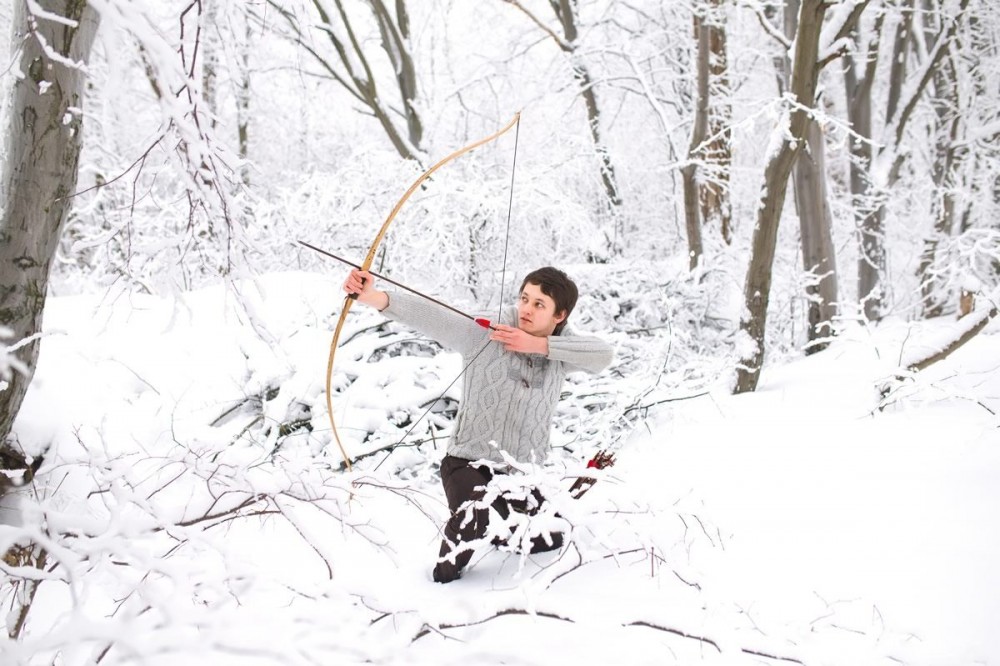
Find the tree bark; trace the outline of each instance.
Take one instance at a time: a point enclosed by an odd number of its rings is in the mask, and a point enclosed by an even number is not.
[[[833,322],[837,314],[838,284],[835,249],[832,238],[832,216],[827,185],[824,132],[816,122],[811,122],[807,130],[805,149],[798,155],[794,175],[796,201],[800,225],[801,249],[804,270],[812,274],[815,278],[806,285],[808,327],[806,353],[811,354],[825,349],[833,332]]]
[[[900,5],[901,19],[894,33],[892,58],[889,65],[889,85],[886,117],[891,118],[896,115],[907,73],[907,59],[912,39],[914,8],[915,0],[904,0]]]
[[[266,0],[267,4],[281,15],[292,32],[291,39],[308,52],[325,72],[374,115],[394,148],[402,158],[422,162],[423,127],[417,108],[417,79],[408,44],[409,20],[404,0],[395,0],[395,19],[382,0],[373,0],[368,3],[382,39],[382,47],[395,77],[401,109],[393,109],[380,92],[372,61],[355,26],[345,8],[343,0],[333,0],[333,8],[328,8],[326,0],[310,0],[319,17],[323,33],[336,53],[336,57],[329,57],[316,49],[315,42],[300,23],[300,17],[278,0]],[[400,113],[404,116],[406,128],[398,127],[395,119]]]
[[[866,45],[861,44],[858,29],[853,30],[854,51],[861,51],[865,55],[860,62],[853,56],[847,56],[844,74],[848,118],[852,132],[849,142],[850,162],[850,185],[856,226],[859,230],[858,243],[859,247],[858,270],[859,281],[858,296],[863,307],[875,281],[868,258],[869,252],[875,252],[865,231],[878,226],[869,220],[876,212],[872,204],[870,170],[873,158],[872,139],[872,89],[878,62],[879,49],[878,45],[885,14],[880,12],[875,21],[872,40]]]
[[[835,250],[832,239],[833,220],[829,202],[825,153],[825,136],[819,124],[809,119],[804,148],[798,155],[793,173],[794,193],[800,228],[801,253],[804,270],[816,277],[806,285],[807,336],[806,355],[818,352],[828,347],[828,339],[833,331],[833,321],[837,314],[838,282]],[[790,41],[794,38],[797,28],[799,0],[790,0],[785,5],[784,24],[785,33]],[[781,60],[785,88],[791,87],[789,79],[791,65],[786,58]]]
[[[409,14],[404,0],[395,0],[395,19],[382,0],[369,0],[377,22],[382,40],[382,45],[392,65],[404,110],[408,136],[411,146],[421,146],[423,139],[423,127],[422,120],[416,106],[418,96],[416,70],[415,64],[409,50]]]
[[[695,45],[696,96],[693,122],[687,157],[688,163],[681,169],[689,256],[689,266],[692,270],[699,264],[703,249],[703,226],[712,227],[717,226],[725,243],[729,244],[732,240],[729,178],[732,160],[731,139],[731,106],[729,102],[728,63],[726,47],[725,13],[722,0],[711,0],[704,10],[694,12],[693,27]]]
[[[588,126],[592,141],[601,163],[601,178],[606,197],[611,206],[616,207],[621,206],[622,200],[616,179],[614,166],[601,134],[600,111],[596,96],[594,83],[588,70],[577,52],[578,31],[576,21],[576,3],[572,0],[549,0],[549,4],[556,16],[563,34],[562,38],[517,0],[502,0],[518,9],[547,34],[569,58],[574,77],[579,85],[580,93],[584,101],[587,113]]]
[[[921,371],[946,358],[966,344],[986,328],[989,323],[998,316],[998,307],[993,307],[986,310],[982,310],[973,317],[963,318],[954,323],[951,339],[941,345],[940,341],[933,350],[918,355],[904,360],[903,364],[909,372],[914,373]]]
[[[959,21],[966,11],[970,0],[960,0],[955,16],[942,20],[932,49],[910,81],[903,81],[905,70],[901,64],[895,62],[891,69],[890,94],[883,138],[878,142],[880,146],[868,168],[869,195],[862,205],[859,241],[858,295],[866,318],[871,321],[879,321],[883,317],[885,296],[883,287],[886,269],[886,252],[884,239],[885,203],[886,193],[898,180],[906,155],[902,148],[905,132],[919,101],[948,50],[949,43],[954,39]],[[905,51],[902,44],[911,39],[912,29],[905,20],[898,30],[894,44],[894,56],[901,60]],[[907,6],[912,14],[913,0],[907,0]],[[898,88],[900,93],[892,93],[893,88]]]
[[[858,297],[866,319],[879,322],[883,315],[885,297],[883,284],[886,267],[885,224],[884,191],[873,190],[867,186],[860,223],[858,267]],[[894,34],[892,59],[889,65],[889,88],[885,118],[890,119],[896,117],[907,73],[907,60],[912,34],[913,0],[904,0],[901,7],[902,16]]]
[[[251,183],[250,170],[248,165],[251,115],[250,111],[251,93],[251,82],[250,61],[252,38],[252,31],[249,19],[244,19],[244,41],[238,46],[239,60],[238,78],[236,88],[237,133],[238,137],[238,154],[243,164],[240,169],[241,180],[244,186],[249,187]]]
[[[218,120],[218,105],[217,94],[219,61],[219,52],[222,47],[218,23],[218,0],[201,0],[203,4],[203,14],[200,20],[203,37],[200,46],[202,57],[202,96],[208,111],[210,127],[215,130]]]
[[[623,203],[617,184],[614,167],[609,153],[601,135],[600,114],[593,82],[587,68],[575,58],[572,66],[575,77],[578,81],[587,112],[589,132],[601,163],[601,179],[608,202],[611,206],[618,207]]]
[[[687,238],[689,262],[689,270],[695,270],[701,261],[702,256],[704,252],[699,207],[698,188],[696,180],[695,166],[690,164],[681,169],[684,201],[686,234]]]
[[[766,322],[778,228],[785,200],[788,182],[797,156],[806,139],[811,120],[808,110],[814,107],[821,65],[818,61],[818,51],[823,22],[828,5],[824,0],[802,0],[799,12],[792,65],[790,92],[796,105],[789,110],[787,126],[778,127],[773,131],[782,137],[772,150],[765,167],[763,186],[753,235],[750,260],[745,283],[745,312],[741,322],[741,333],[744,338],[734,391],[741,393],[755,390],[763,363]]]
[[[961,124],[961,116],[959,112],[960,96],[957,68],[950,53],[941,67],[936,69],[933,76],[933,90],[935,158],[932,170],[932,175],[935,191],[933,203],[934,225],[929,236],[925,238],[918,270],[921,288],[922,311],[925,318],[941,316],[947,304],[947,294],[942,293],[936,267],[938,261],[937,250],[941,240],[950,236],[955,226],[956,197],[953,188],[959,160],[957,146]],[[926,24],[924,29],[930,41],[936,31],[934,26]],[[929,3],[925,1],[925,9],[930,9]]]
[[[23,75],[14,81],[7,128],[7,155],[0,184],[4,207],[0,223],[0,324],[13,331],[15,341],[27,340],[40,333],[51,264],[76,185],[83,125],[81,112],[85,87],[84,65],[90,52],[98,22],[96,12],[81,0],[36,0],[35,5],[45,14],[36,17],[26,2],[15,2],[13,26],[15,42],[22,46],[16,66]],[[39,343],[36,338],[20,347],[15,354],[28,371],[14,374],[0,394],[0,444],[7,438],[31,380],[38,357]],[[46,17],[47,13],[67,18],[66,23]]]
[[[707,177],[700,181],[700,199],[704,224],[710,226],[717,226],[725,243],[730,244],[732,239],[730,189],[729,184],[732,159],[731,128],[732,119],[728,70],[726,19],[724,0],[709,0],[708,14],[703,26],[707,34],[706,46],[709,78],[707,120],[708,143],[705,147],[705,157],[708,167]]]
[[[709,64],[710,54],[708,29],[701,14],[695,13],[693,20],[694,36],[696,44],[696,93],[694,115],[688,151],[688,164],[681,169],[684,199],[685,220],[689,259],[689,269],[694,270],[700,262],[703,251],[701,224],[704,212],[701,208],[698,183],[698,174],[701,148],[707,137],[709,96]]]

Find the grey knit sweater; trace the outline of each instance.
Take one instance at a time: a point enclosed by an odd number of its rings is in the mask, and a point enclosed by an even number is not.
[[[469,364],[464,376],[461,400],[454,430],[447,449],[448,454],[470,460],[487,459],[502,463],[498,448],[503,449],[517,461],[541,463],[548,456],[550,426],[566,372],[581,370],[596,374],[608,366],[613,358],[612,346],[596,338],[573,335],[566,326],[561,334],[548,337],[548,355],[507,352],[501,343],[489,341],[489,331],[473,322],[408,293],[389,292],[390,305],[381,312],[387,316],[408,326],[462,354],[464,365]],[[503,315],[502,324],[516,325],[516,307],[510,307]]]

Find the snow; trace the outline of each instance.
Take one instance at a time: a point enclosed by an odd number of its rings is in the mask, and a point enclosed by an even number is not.
[[[726,531],[728,561],[713,581],[766,617],[772,612],[792,619],[798,610],[829,626],[905,642],[885,652],[907,663],[974,663],[996,657],[999,645],[992,628],[1000,610],[1000,599],[984,591],[998,589],[1000,577],[983,566],[1000,551],[1000,532],[989,517],[997,500],[990,479],[1000,462],[994,417],[980,407],[941,402],[879,414],[873,411],[877,375],[870,370],[881,365],[872,347],[846,350],[842,340],[824,355],[768,372],[756,395],[715,400],[696,411],[689,406],[655,432],[665,441],[702,441],[697,450],[684,446],[671,453],[654,444],[646,446],[673,461],[666,469],[666,487],[688,486],[705,499],[706,513]],[[844,657],[831,663],[858,663]]]
[[[948,359],[901,383],[886,397],[879,390],[898,369],[902,350],[950,323],[888,321],[877,327],[847,327],[822,354],[765,367],[757,392],[733,397],[719,381],[697,396],[653,406],[620,443],[616,463],[581,500],[568,499],[567,486],[584,471],[582,458],[557,452],[550,463],[501,480],[514,488],[539,484],[551,508],[515,526],[526,535],[546,525],[572,525],[571,543],[561,551],[523,557],[511,547],[482,550],[461,580],[443,586],[429,580],[447,507],[435,471],[444,443],[411,446],[360,461],[352,473],[339,472],[339,451],[330,443],[322,388],[332,319],[340,310],[338,280],[310,273],[282,273],[165,298],[137,294],[49,299],[41,361],[14,434],[29,453],[48,452],[32,488],[0,508],[0,544],[30,537],[48,546],[53,568],[39,588],[22,641],[0,641],[0,663],[90,664],[107,648],[102,664],[509,663],[751,664],[799,661],[810,664],[973,664],[999,661],[1000,531],[998,524],[1000,337],[994,323]],[[412,345],[415,336],[394,325],[377,330],[378,313],[354,308],[335,372],[335,405],[352,456],[393,444],[406,429],[393,421],[440,393],[461,367],[454,355]],[[605,376],[566,383],[570,396],[604,390],[633,395],[633,378]],[[306,415],[313,429],[283,434],[275,426]],[[661,385],[644,396],[645,405],[668,397]],[[561,409],[561,428],[586,410]],[[392,355],[386,350],[405,345],[414,355]]]

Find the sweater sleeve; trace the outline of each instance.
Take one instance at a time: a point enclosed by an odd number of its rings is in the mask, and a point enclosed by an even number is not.
[[[438,342],[447,348],[466,354],[476,350],[487,340],[488,331],[472,321],[418,297],[404,292],[388,291],[389,305],[381,311],[383,315],[405,325]]]
[[[567,371],[583,371],[594,374],[599,373],[610,365],[614,357],[613,347],[599,338],[575,335],[567,330],[560,335],[548,336],[548,359],[559,361],[567,365]]]

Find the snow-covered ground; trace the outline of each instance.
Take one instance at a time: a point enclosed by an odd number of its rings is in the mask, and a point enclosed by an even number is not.
[[[618,444],[618,461],[582,500],[569,500],[565,491],[597,444],[577,437],[573,454],[555,454],[551,465],[525,472],[560,512],[537,517],[573,527],[571,544],[560,552],[524,557],[509,548],[481,553],[461,580],[442,587],[429,579],[446,511],[435,468],[444,448],[434,442],[364,459],[350,473],[339,471],[340,455],[331,444],[323,392],[331,322],[341,299],[334,279],[292,272],[241,284],[241,300],[221,287],[165,299],[132,294],[50,300],[40,367],[15,429],[18,441],[29,453],[49,449],[33,488],[2,513],[1,542],[28,535],[50,547],[49,566],[20,642],[0,642],[1,663],[118,664],[344,664],[348,663],[507,664],[981,664],[1000,663],[1000,483],[1000,331],[995,324],[947,360],[903,383],[891,379],[908,347],[933,336],[945,321],[848,328],[823,354],[766,367],[757,393],[733,397],[720,379],[704,396],[653,405]],[[398,440],[415,408],[440,394],[461,368],[452,354],[438,354],[397,327],[375,332],[376,313],[354,315],[336,366],[337,418],[353,456]],[[604,376],[601,390],[635,391],[629,379]],[[663,386],[644,397],[644,405],[682,396]],[[573,395],[587,393],[585,381],[569,387]],[[362,444],[358,430],[377,433]]]

